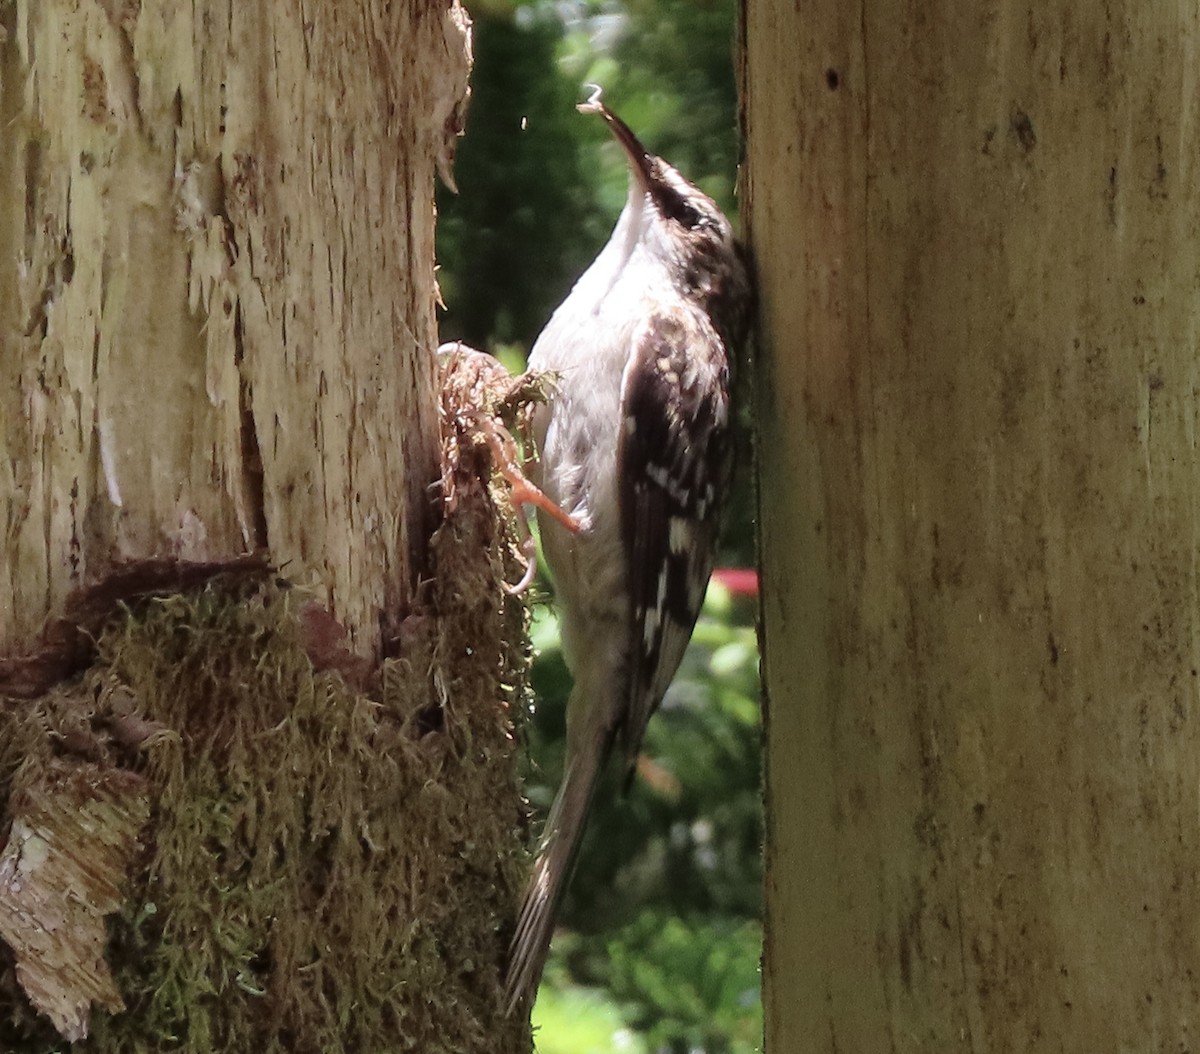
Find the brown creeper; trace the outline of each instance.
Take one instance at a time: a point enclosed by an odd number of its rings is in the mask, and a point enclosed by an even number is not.
[[[629,159],[630,193],[610,240],[550,320],[532,349],[530,366],[558,374],[557,386],[534,420],[534,434],[541,455],[534,481],[580,527],[575,533],[541,516],[544,553],[554,577],[564,650],[574,681],[567,712],[567,747],[563,780],[549,816],[511,946],[506,987],[509,1011],[536,990],[548,950],[554,919],[585,824],[596,782],[615,741],[632,769],[649,718],[662,700],[691,636],[710,574],[731,459],[729,384],[732,352],[745,338],[751,310],[751,282],[729,223],[716,204],[662,159],[647,152],[629,128],[605,106],[598,90],[578,109],[602,116]]]

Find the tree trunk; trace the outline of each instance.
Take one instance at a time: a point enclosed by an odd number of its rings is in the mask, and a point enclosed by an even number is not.
[[[73,589],[123,559],[160,555],[210,561],[268,545],[273,559],[309,573],[357,644],[379,646],[379,611],[397,609],[407,600],[426,489],[438,473],[432,348],[435,344],[432,178],[446,118],[464,95],[466,71],[462,35],[443,4],[368,5],[358,18],[331,1],[286,16],[272,7],[218,2],[193,4],[55,1],[7,4],[3,67],[3,201],[0,317],[5,343],[0,382],[4,486],[10,509],[0,573],[0,638],[9,641],[37,630]]]
[[[1193,1045],[1200,994],[1200,813],[1198,459],[1200,193],[1198,187],[1200,17],[1191,5],[1010,1],[881,6],[765,1],[745,8],[750,217],[760,270],[764,341],[759,387],[766,683],[769,697],[766,1002],[769,1050],[916,1051],[1184,1050]]]
[[[518,818],[510,712],[525,664],[523,611],[499,589],[512,564],[508,528],[493,506],[470,383],[442,391],[436,360],[433,173],[450,160],[466,97],[469,23],[455,0],[277,5],[214,0],[9,0],[0,6],[0,644],[0,772],[7,845],[0,844],[0,1047],[41,1051],[66,1038],[91,1035],[91,1050],[521,1050],[525,1026],[498,1022],[499,919],[511,909],[520,870],[511,835]],[[124,1014],[90,1016],[91,1002]]]

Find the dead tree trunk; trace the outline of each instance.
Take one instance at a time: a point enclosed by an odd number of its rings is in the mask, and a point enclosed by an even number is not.
[[[57,1032],[101,1050],[520,1050],[528,1036],[497,1018],[498,929],[517,880],[511,833],[518,817],[509,708],[524,664],[523,613],[499,589],[511,564],[506,529],[488,495],[486,454],[472,447],[471,410],[442,395],[436,360],[433,173],[450,158],[466,95],[470,28],[457,2],[246,4],[225,0],[10,0],[0,3],[0,798],[7,801],[0,872],[0,1047],[49,1050]]]
[[[1200,216],[1197,168],[1200,17],[1192,5],[1016,1],[885,5],[750,3],[746,29],[751,221],[761,274],[765,341],[759,398],[769,757],[766,993],[769,1050],[931,1051],[1176,1050],[1193,1045],[1200,980],[1197,862],[1200,851],[1198,694],[1200,470],[1197,454]]]

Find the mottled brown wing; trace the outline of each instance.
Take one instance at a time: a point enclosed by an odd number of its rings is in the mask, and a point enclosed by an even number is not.
[[[660,703],[680,663],[696,621],[712,568],[719,522],[727,489],[732,446],[730,438],[729,365],[725,348],[708,319],[699,311],[682,308],[654,314],[637,329],[622,388],[622,428],[618,454],[621,525],[627,561],[630,610],[628,703],[619,734],[629,763],[634,761],[649,718]]]

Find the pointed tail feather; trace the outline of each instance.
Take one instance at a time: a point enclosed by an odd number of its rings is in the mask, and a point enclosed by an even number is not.
[[[528,1004],[537,989],[548,953],[556,915],[581,840],[596,784],[608,751],[605,744],[597,744],[596,749],[575,752],[569,761],[549,816],[510,946],[505,988],[506,1013],[511,1014],[520,1003]]]

